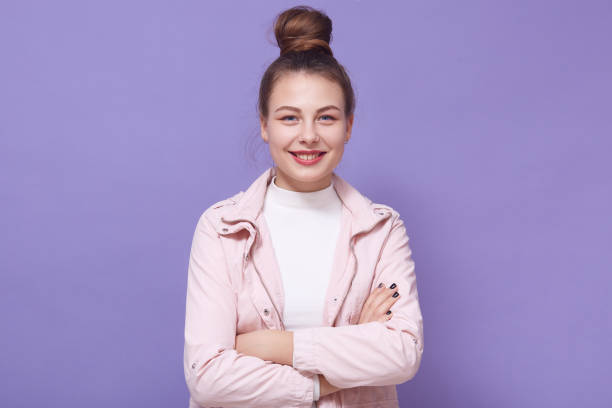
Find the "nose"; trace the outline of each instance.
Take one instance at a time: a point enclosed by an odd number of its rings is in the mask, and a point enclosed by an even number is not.
[[[299,140],[305,142],[309,144],[319,141],[319,137],[313,124],[306,124],[303,128],[299,138]]]

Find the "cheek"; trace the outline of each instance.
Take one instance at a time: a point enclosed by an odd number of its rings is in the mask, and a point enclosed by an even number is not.
[[[335,149],[343,148],[346,133],[344,129],[344,125],[339,125],[330,126],[320,131],[322,136],[324,137],[327,142],[327,144],[331,146]]]
[[[271,128],[268,132],[268,144],[271,151],[276,151],[281,152],[287,148],[295,137],[294,132],[296,131],[284,128]]]
[[[281,160],[286,160],[291,157],[288,157],[289,153],[287,153],[282,145],[276,145],[272,146],[271,144],[270,149],[270,154],[272,158],[276,161]]]

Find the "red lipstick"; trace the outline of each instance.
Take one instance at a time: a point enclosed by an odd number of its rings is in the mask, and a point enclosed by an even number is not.
[[[312,165],[316,163],[322,159],[326,152],[325,151],[315,150],[301,150],[299,151],[290,151],[296,161],[301,164],[306,165]],[[311,160],[309,160],[303,159],[297,156],[298,154],[303,155],[312,155],[317,154],[317,156]]]

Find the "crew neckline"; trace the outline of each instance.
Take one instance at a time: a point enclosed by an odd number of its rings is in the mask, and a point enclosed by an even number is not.
[[[269,185],[266,194],[266,200],[283,206],[303,208],[323,207],[340,200],[334,188],[333,179],[330,184],[330,185],[320,190],[309,192],[302,192],[285,189],[280,187],[275,183],[276,175],[274,175]]]

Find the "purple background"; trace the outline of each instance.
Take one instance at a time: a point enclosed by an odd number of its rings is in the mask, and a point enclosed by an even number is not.
[[[612,131],[612,6],[610,1],[516,1],[414,2],[318,1],[306,3],[324,9],[334,21],[333,51],[352,77],[358,98],[353,135],[337,172],[372,200],[390,205],[401,213],[411,239],[424,322],[425,352],[418,376],[399,387],[401,407],[603,407],[612,401],[611,251],[612,205],[610,150]],[[270,28],[275,14],[297,2],[113,1],[3,1],[0,5],[0,168],[1,322],[0,400],[5,407],[187,407],[188,394],[181,369],[188,254],[197,218],[211,204],[244,189],[272,163],[260,138],[255,106],[260,76],[278,54]]]

